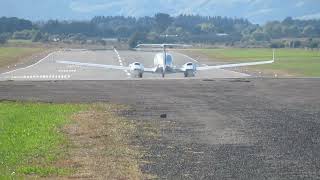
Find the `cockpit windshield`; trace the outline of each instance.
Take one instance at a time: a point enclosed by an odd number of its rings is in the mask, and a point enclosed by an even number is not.
[[[173,60],[171,55],[167,55],[166,57],[165,64],[171,66],[173,64]]]

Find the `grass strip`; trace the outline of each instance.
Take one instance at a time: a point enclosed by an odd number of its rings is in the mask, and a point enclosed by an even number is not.
[[[39,48],[21,47],[0,47],[0,67],[5,67],[17,63],[20,59],[31,56],[34,54],[44,51],[44,48]]]
[[[142,155],[141,149],[133,144],[133,140],[139,133],[135,123],[125,118],[118,116],[117,112],[124,110],[125,106],[105,104],[89,104],[85,105],[73,104],[53,104],[39,103],[17,102],[0,102],[0,179],[16,179],[29,177],[76,178],[111,179],[142,179],[152,177],[143,174],[140,169],[140,159]]]
[[[84,105],[58,104],[28,103],[10,102],[0,102],[0,173],[3,178],[24,174],[34,174],[42,176],[64,174],[66,170],[52,167],[52,163],[65,154],[65,148],[63,148],[67,142],[66,139],[59,129],[65,124],[71,120],[67,118],[74,113],[82,110],[87,107]]]
[[[276,49],[276,63],[268,65],[264,65],[249,67],[257,70],[271,72],[275,72],[285,74],[292,76],[313,77],[320,77],[320,51],[316,50],[292,49]],[[260,60],[272,60],[272,50],[270,49],[247,48],[241,49],[235,49],[231,48],[229,49],[200,49],[190,50],[194,53],[203,55],[207,57],[213,61],[219,62],[232,63],[253,61]]]

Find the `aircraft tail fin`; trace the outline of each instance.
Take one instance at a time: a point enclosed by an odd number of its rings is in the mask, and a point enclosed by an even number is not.
[[[275,61],[275,49],[273,49],[273,61]]]

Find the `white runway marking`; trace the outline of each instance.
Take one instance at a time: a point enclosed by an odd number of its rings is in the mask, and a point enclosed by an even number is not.
[[[59,73],[74,73],[78,71],[75,69],[71,69],[73,70],[58,70]]]
[[[119,53],[116,49],[115,47],[114,50],[118,57],[118,59],[120,66],[124,66],[124,64],[121,57]],[[123,71],[127,74],[127,76],[131,77],[131,73],[130,73],[126,70]]]
[[[187,55],[177,52],[174,53],[179,54],[197,63],[199,63],[199,61]]]
[[[67,65],[67,68],[70,69],[77,68],[81,68],[81,66],[75,65]]]
[[[128,70],[124,70],[125,73],[129,76],[131,76],[131,73],[128,72]]]
[[[8,77],[8,79],[70,79],[71,77],[71,75],[67,74],[65,75],[30,75],[14,76]]]

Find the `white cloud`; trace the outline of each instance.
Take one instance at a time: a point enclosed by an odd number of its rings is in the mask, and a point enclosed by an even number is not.
[[[226,7],[233,6],[238,3],[246,4],[249,3],[256,3],[262,0],[223,0],[225,1],[217,0],[195,0],[197,1],[189,0],[157,0],[156,2],[143,0],[95,0],[91,1],[85,0],[72,0],[70,4],[70,9],[76,12],[87,13],[97,11],[109,10],[110,8],[119,9],[134,9],[141,8],[141,12],[147,6],[153,3],[155,9],[159,8],[160,9],[171,9],[170,7],[180,8],[179,9],[175,9],[183,12],[186,8],[187,11],[188,9],[192,10],[195,8],[200,7],[211,6],[213,5],[217,7]]]
[[[245,16],[248,18],[249,18],[258,16],[265,15],[273,11],[275,9],[269,8],[265,9],[261,9],[250,13]]]
[[[84,13],[88,13],[98,11],[108,10],[112,8],[119,7],[121,7],[123,4],[124,3],[120,1],[118,2],[97,2],[91,3],[80,1],[72,1],[70,4],[71,11],[72,10],[76,12]]]
[[[296,18],[298,19],[306,20],[315,19],[320,19],[320,13],[315,13],[313,14],[309,14],[302,16]]]
[[[306,15],[300,18],[317,18],[317,14],[310,14],[313,12],[318,12],[320,6],[316,5],[320,0],[284,0],[280,3],[276,0],[64,0],[69,2],[69,8],[73,11],[71,12],[82,16],[107,15],[141,16],[147,15],[151,16],[158,12],[168,13],[172,15],[187,14],[193,14],[217,16],[243,17],[258,23],[273,19],[275,20],[279,20],[289,16],[295,17],[296,16]]]
[[[301,7],[305,5],[305,2],[303,1],[299,1],[301,2],[298,2],[294,5],[297,7]]]

